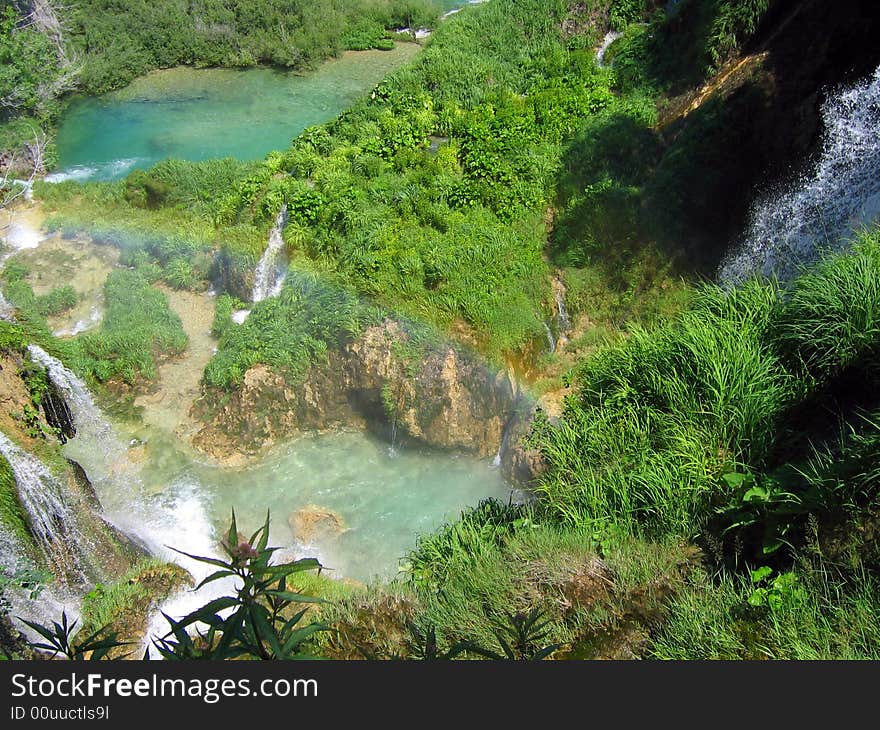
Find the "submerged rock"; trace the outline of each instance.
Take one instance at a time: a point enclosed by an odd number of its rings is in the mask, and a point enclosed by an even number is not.
[[[292,513],[287,520],[295,539],[304,543],[309,543],[316,539],[337,536],[348,529],[342,516],[333,510],[315,505],[308,505]]]

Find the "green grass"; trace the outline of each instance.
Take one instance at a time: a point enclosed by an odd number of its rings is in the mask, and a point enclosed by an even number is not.
[[[880,589],[875,576],[862,571],[846,578],[820,571],[801,569],[789,574],[793,577],[793,587],[786,590],[775,607],[750,605],[749,600],[754,594],[755,586],[747,579],[726,575],[715,581],[705,576],[671,600],[667,619],[652,640],[649,652],[652,658],[680,660],[746,660],[763,659],[786,660],[831,660],[878,659],[880,655]]]
[[[637,534],[698,536],[705,531],[750,528],[739,536],[762,542],[766,551],[792,528],[791,540],[808,516],[873,510],[878,403],[871,384],[876,382],[880,336],[876,313],[880,304],[880,230],[863,234],[850,251],[830,257],[785,288],[755,279],[729,292],[709,284],[700,289],[685,312],[652,329],[634,327],[628,336],[582,362],[575,375],[575,394],[567,401],[563,419],[556,427],[540,420],[535,438],[550,466],[539,487],[547,508],[560,519],[576,524],[582,520],[609,519]]]
[[[178,567],[157,559],[148,559],[142,561],[110,584],[98,584],[83,597],[81,625],[81,630],[84,636],[105,628],[119,632],[121,640],[137,641],[140,637],[137,631],[142,630],[147,621],[150,606],[167,596],[171,590],[186,581],[186,573]]]
[[[179,354],[186,348],[188,340],[178,316],[169,309],[166,295],[154,288],[138,271],[119,270],[111,273],[104,287],[106,309],[104,319],[99,330],[87,333],[76,340],[80,370],[100,381],[118,379],[132,385],[142,378],[151,379],[155,377],[158,358]]]
[[[337,347],[358,335],[367,323],[374,321],[377,315],[373,309],[363,306],[356,295],[346,289],[330,285],[309,274],[291,271],[281,293],[254,305],[248,319],[241,325],[234,325],[229,318],[235,303],[231,297],[219,298],[214,328],[220,333],[219,352],[209,363],[205,371],[205,383],[225,390],[240,382],[248,368],[258,363],[265,363],[282,372],[292,381],[304,376],[313,363],[323,362],[329,349]]]

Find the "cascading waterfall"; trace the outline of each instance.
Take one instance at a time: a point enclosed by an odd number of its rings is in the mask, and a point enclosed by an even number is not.
[[[550,354],[554,354],[556,351],[556,347],[557,345],[556,340],[550,327],[545,321],[543,324],[545,329],[548,346]]]
[[[215,533],[197,485],[185,483],[173,485],[166,495],[146,496],[137,468],[128,458],[126,444],[119,438],[110,422],[94,401],[85,383],[59,361],[34,344],[27,348],[32,359],[48,371],[50,380],[63,395],[71,411],[77,432],[76,437],[69,444],[80,462],[87,466],[89,476],[101,496],[107,518],[122,531],[137,538],[152,554],[176,563],[191,573],[196,580],[201,580],[214,569],[178,554],[171,547],[188,553],[217,557]],[[216,581],[197,593],[181,591],[171,596],[152,617],[145,643],[155,634],[164,634],[167,626],[162,613],[179,617],[212,599],[228,593],[231,588],[230,581]]]
[[[256,303],[277,295],[280,291],[286,275],[285,270],[278,266],[278,258],[283,246],[283,231],[288,221],[288,213],[286,203],[279,212],[270,234],[267,247],[257,266],[251,300]]]
[[[10,322],[14,321],[12,305],[6,300],[1,291],[0,292],[0,320]]]
[[[70,619],[79,619],[79,600],[62,586],[54,584],[42,586],[36,596],[32,597],[30,589],[17,587],[14,583],[4,588],[4,596],[11,605],[10,617],[24,616],[30,620],[46,625],[58,620],[64,610]],[[29,557],[19,538],[0,523],[0,576],[7,579],[14,578],[20,570],[34,574],[38,572],[38,568]],[[34,631],[21,622],[15,621],[17,629],[34,641],[38,638]]]
[[[0,433],[0,451],[11,467],[15,478],[19,500],[27,514],[31,533],[37,542],[57,569],[57,573],[74,582],[86,582],[85,567],[93,550],[79,526],[76,511],[70,504],[60,481],[39,459],[13,444],[4,434]]]
[[[557,323],[559,332],[568,332],[571,328],[571,322],[566,309],[564,297],[565,289],[561,282],[557,280],[557,284],[554,288],[554,296],[557,309]]]
[[[735,284],[756,273],[774,275],[783,280],[791,278],[801,266],[815,260],[826,250],[841,249],[857,226],[868,223],[880,214],[880,67],[869,79],[830,95],[823,105],[824,138],[821,155],[811,171],[803,175],[793,184],[761,201],[753,207],[743,242],[722,264],[719,270],[719,281]]]
[[[71,412],[77,433],[86,432],[99,438],[104,448],[118,452],[122,447],[114,437],[111,425],[95,403],[85,383],[58,360],[51,356],[38,346],[31,344],[27,349],[32,360],[47,370],[50,380],[62,396]]]
[[[280,292],[286,277],[286,269],[278,266],[278,259],[283,246],[283,231],[288,221],[288,213],[286,204],[284,204],[276,217],[275,223],[270,233],[267,247],[259,261],[255,271],[255,278],[251,298],[252,303],[257,303],[267,298],[277,296]],[[250,309],[243,309],[233,312],[232,319],[236,324],[242,324],[250,314]]]
[[[596,63],[601,68],[606,68],[605,61],[604,63],[606,53],[612,44],[617,40],[622,37],[622,33],[615,31],[609,31],[605,36],[602,43],[598,49],[596,55]]]

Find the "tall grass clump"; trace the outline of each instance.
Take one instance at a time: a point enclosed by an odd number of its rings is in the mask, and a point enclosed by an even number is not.
[[[653,332],[636,327],[623,343],[608,348],[583,363],[577,373],[578,392],[569,401],[560,427],[541,424],[538,438],[552,468],[540,486],[549,506],[570,520],[612,517],[654,534],[669,532],[692,534],[709,518],[722,473],[738,464],[760,464],[772,442],[776,420],[790,398],[790,382],[766,340],[766,327],[775,298],[773,287],[756,282],[730,294],[708,285],[698,295],[691,309]]]
[[[827,381],[855,364],[862,371],[870,371],[876,378],[880,344],[880,232],[862,232],[847,255],[828,257],[816,267],[806,271],[794,281],[775,317],[773,336],[784,356],[795,365],[801,365],[809,376],[821,382]]]
[[[325,360],[328,350],[354,338],[376,315],[372,309],[361,304],[357,296],[349,290],[324,281],[311,274],[291,271],[279,295],[257,303],[243,324],[237,325],[226,319],[231,313],[234,300],[227,298],[218,303],[218,319],[215,324],[220,335],[219,352],[209,363],[205,371],[205,381],[209,386],[228,389],[241,382],[246,371],[255,364],[262,363],[277,369],[293,382],[304,375],[312,364]]]
[[[157,364],[160,358],[180,354],[187,347],[188,340],[179,317],[170,309],[165,294],[154,288],[139,271],[118,270],[111,273],[104,287],[106,310],[100,330],[86,333],[76,340],[78,369],[99,381],[120,380],[128,384],[135,384],[142,378],[151,379],[155,377]]]
[[[821,566],[803,567],[774,576],[768,581],[760,580],[757,573],[750,576],[723,575],[716,582],[705,576],[671,599],[668,614],[662,626],[652,638],[648,656],[659,659],[716,660],[835,660],[878,659],[880,651],[880,585],[874,575],[862,570],[847,578]]]

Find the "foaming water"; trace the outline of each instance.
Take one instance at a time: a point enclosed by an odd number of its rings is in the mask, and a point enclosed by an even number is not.
[[[50,562],[55,566],[57,574],[74,583],[87,583],[86,570],[92,557],[93,547],[88,541],[80,527],[77,512],[68,499],[64,485],[37,457],[19,448],[0,431],[0,452],[12,468],[19,502],[27,514],[29,530]]]
[[[880,67],[871,77],[853,86],[842,89],[830,95],[823,105],[824,138],[821,154],[812,169],[802,175],[792,184],[758,202],[753,208],[743,241],[719,268],[719,280],[736,284],[754,273],[773,274],[784,280],[794,275],[800,267],[817,259],[823,251],[842,248],[859,225],[868,223],[880,215]]]
[[[13,585],[4,586],[4,595],[11,605],[10,617],[19,631],[33,641],[44,640],[36,632],[17,618],[24,617],[30,621],[46,625],[60,620],[62,612],[66,612],[69,621],[78,620],[80,615],[80,600],[76,593],[70,590],[64,584],[52,583],[40,588],[36,595],[32,595],[31,590]],[[26,548],[17,537],[0,522],[0,575],[8,579],[24,572],[34,576],[40,569],[30,557]]]
[[[283,233],[288,221],[288,213],[286,204],[281,207],[270,233],[267,247],[257,265],[251,299],[254,304],[267,298],[276,296],[281,291],[286,275],[286,269],[280,261],[283,244]]]
[[[234,508],[241,531],[254,532],[263,522],[269,509],[273,520],[270,535],[272,544],[286,549],[291,557],[316,557],[332,571],[332,575],[366,581],[374,577],[389,578],[397,574],[399,559],[415,546],[417,535],[430,532],[464,508],[490,496],[506,500],[511,492],[489,460],[400,447],[390,456],[387,443],[360,432],[339,432],[305,436],[276,448],[262,460],[241,470],[206,466],[157,435],[151,443],[153,452],[164,458],[148,457],[142,473],[148,489],[184,493],[199,497],[215,529],[225,529]],[[303,535],[294,533],[290,518],[300,511],[330,511],[345,526],[339,533]]]
[[[498,470],[487,460],[440,452],[398,447],[391,458],[387,443],[360,432],[316,433],[279,446],[258,462],[239,469],[205,464],[170,432],[160,428],[113,424],[94,401],[82,380],[37,346],[30,346],[31,358],[43,365],[69,404],[78,433],[65,445],[65,453],[84,467],[101,501],[105,518],[122,531],[134,536],[154,554],[184,567],[199,582],[213,569],[176,551],[216,558],[233,508],[242,532],[254,532],[272,513],[271,544],[280,547],[285,558],[316,557],[336,576],[366,581],[375,577],[388,578],[397,574],[400,559],[415,546],[418,535],[430,532],[464,508],[490,496],[505,500],[511,495]],[[231,581],[217,581],[196,592],[185,590],[172,595],[151,619],[148,637],[163,633],[168,628],[161,612],[176,618],[235,588]],[[294,532],[297,514],[327,513],[337,516],[339,531]],[[145,447],[129,448],[145,440]]]
[[[605,59],[605,55],[612,44],[617,40],[622,37],[622,33],[615,31],[609,31],[605,36],[602,43],[598,49],[596,55],[596,63],[601,68],[606,68]]]

